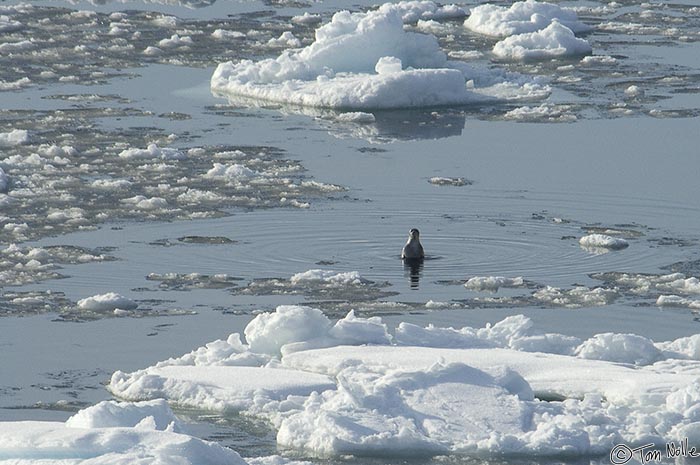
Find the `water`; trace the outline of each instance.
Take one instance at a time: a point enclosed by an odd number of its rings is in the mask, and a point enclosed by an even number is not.
[[[509,64],[510,70],[548,75],[554,88],[552,99],[577,117],[576,123],[514,122],[504,116],[517,105],[376,112],[376,123],[364,125],[333,122],[331,113],[279,106],[245,106],[211,94],[208,82],[215,64],[228,58],[275,56],[279,51],[246,45],[232,52],[228,43],[172,52],[164,58],[146,58],[136,52],[173,31],[151,25],[153,10],[185,19],[184,27],[208,32],[234,14],[244,30],[256,27],[275,38],[290,16],[307,10],[328,16],[345,4],[322,2],[300,6],[259,2],[216,2],[192,9],[192,4],[45,2],[24,17],[31,28],[15,37],[38,30],[41,17],[54,17],[52,27],[61,28],[71,10],[88,9],[104,13],[131,9],[132,29],[144,30],[144,37],[124,39],[138,48],[108,52],[107,58],[86,58],[92,67],[78,68],[81,58],[66,45],[72,41],[100,44],[77,27],[57,39],[64,68],[25,57],[4,57],[0,79],[9,82],[50,67],[57,76],[37,79],[32,86],[0,94],[0,132],[14,128],[29,128],[34,144],[74,144],[90,171],[71,166],[43,172],[36,185],[51,182],[57,190],[11,211],[4,205],[2,215],[23,215],[34,227],[23,246],[71,245],[106,251],[117,260],[61,265],[62,280],[31,279],[23,286],[4,285],[2,293],[29,292],[52,304],[45,310],[3,302],[13,316],[0,318],[0,420],[62,420],[80,408],[110,397],[103,385],[114,370],[136,370],[242,329],[256,312],[291,303],[313,303],[336,317],[355,307],[361,315],[381,315],[391,327],[402,321],[441,326],[480,326],[522,312],[542,330],[584,337],[603,332],[631,332],[662,341],[697,333],[699,324],[690,309],[656,307],[657,293],[638,294],[622,291],[614,301],[599,307],[564,308],[533,299],[533,291],[542,287],[602,286],[591,274],[611,271],[664,274],[663,266],[700,259],[698,120],[697,20],[682,3],[664,8],[686,22],[644,19],[637,4],[624,2],[614,20],[655,25],[667,32],[626,35],[617,31],[592,33],[590,40],[596,53],[617,57],[620,63],[567,69],[562,63]],[[100,209],[126,195],[110,193],[93,205],[80,203],[85,190],[70,180],[106,176],[133,180],[128,194],[164,195],[172,207],[179,193],[151,191],[152,177],[139,178],[133,165],[108,161],[126,146],[141,147],[154,140],[183,149],[206,147],[206,154],[183,163],[188,172],[158,174],[158,182],[177,186],[178,178],[208,169],[219,150],[241,148],[250,163],[261,146],[269,152],[265,167],[293,166],[294,182],[313,181],[346,187],[342,192],[309,187],[295,198],[310,208],[293,208],[281,202],[276,177],[244,200],[231,202],[232,191],[221,184],[211,190],[226,199],[193,205],[177,204],[180,212],[114,210],[106,219],[98,216]],[[203,412],[181,412],[193,434],[221,442],[249,456],[275,452],[274,435],[265,424]],[[293,274],[316,268],[359,272],[372,283],[345,294],[328,294],[324,289],[287,286],[282,294],[266,293],[264,285],[272,277],[286,283]],[[160,316],[139,318],[75,317],[74,305],[79,299],[110,291],[122,293]],[[577,238],[596,228],[617,229],[631,244],[625,250],[596,255],[579,247]],[[529,286],[490,293],[470,291],[462,285],[470,276],[524,276]],[[398,256],[409,229],[419,227],[428,258],[419,270],[406,269]],[[152,273],[228,274],[226,286],[211,286],[210,280],[174,288],[145,277]],[[84,223],[49,225],[45,219],[48,208],[84,207]],[[439,36],[448,52],[474,46],[487,50],[493,43],[456,29],[452,40]],[[463,177],[473,182],[463,186],[437,186],[427,181],[434,176]],[[190,236],[229,238],[225,243],[191,243],[177,239]],[[591,25],[613,20],[614,14],[580,14]],[[635,83],[646,90],[641,97],[626,100],[623,90]],[[1,148],[4,156],[29,153],[30,147]],[[31,168],[12,167],[7,173],[23,173],[31,181]],[[426,302],[448,302],[453,308],[434,309]],[[299,28],[294,34],[310,38],[314,28]],[[89,26],[106,35],[105,21]],[[4,245],[23,239],[3,234]],[[269,203],[262,208],[251,200],[256,196]],[[58,81],[75,75],[78,83]]]

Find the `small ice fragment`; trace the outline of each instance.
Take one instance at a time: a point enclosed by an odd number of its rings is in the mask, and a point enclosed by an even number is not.
[[[591,248],[601,248],[615,250],[623,249],[629,246],[629,244],[626,240],[619,238],[615,238],[608,235],[600,234],[590,234],[580,238],[579,243],[582,247]]]
[[[114,292],[110,292],[105,294],[96,295],[79,300],[77,304],[78,308],[84,310],[102,312],[111,312],[116,309],[129,310],[133,310],[139,307],[137,303],[121,295]]]

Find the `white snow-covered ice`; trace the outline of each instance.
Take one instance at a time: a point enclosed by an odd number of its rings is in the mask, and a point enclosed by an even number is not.
[[[294,105],[317,107],[369,109],[458,105],[497,99],[538,99],[548,96],[548,88],[536,84],[530,79],[491,70],[474,68],[463,63],[448,61],[434,36],[404,31],[404,21],[440,15],[439,9],[427,16],[423,4],[435,6],[430,2],[408,2],[396,5],[386,4],[375,10],[364,13],[337,12],[329,22],[317,28],[313,44],[298,50],[286,50],[277,58],[258,61],[246,60],[222,63],[216,69],[211,79],[211,88],[215,93]],[[444,15],[459,13],[451,10]]]
[[[265,418],[277,429],[277,443],[315,455],[434,455],[453,453],[483,457],[517,454],[534,456],[607,454],[615,444],[662,444],[692,431],[697,418],[694,400],[700,397],[700,339],[686,338],[658,343],[637,335],[605,333],[583,340],[561,334],[541,333],[525,316],[514,316],[482,328],[440,328],[401,323],[392,336],[378,317],[366,319],[350,314],[334,324],[318,310],[309,307],[281,306],[275,312],[259,314],[244,330],[248,344],[242,343],[238,334],[134,373],[116,372],[108,388],[117,396],[130,399],[166,398],[171,403],[220,410],[236,409]]]
[[[492,52],[501,59],[514,60],[539,60],[557,58],[574,55],[584,55],[592,52],[591,46],[586,40],[577,38],[571,29],[554,20],[550,25],[543,29],[537,31],[510,36],[496,43]]]
[[[477,33],[495,37],[506,37],[519,34],[530,33],[545,29],[556,21],[575,33],[589,31],[591,28],[579,20],[575,11],[561,7],[555,4],[533,0],[517,1],[508,7],[489,4],[480,5],[471,9],[470,15],[464,22],[465,27]]]

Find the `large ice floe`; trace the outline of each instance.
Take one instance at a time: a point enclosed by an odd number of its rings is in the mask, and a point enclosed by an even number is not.
[[[700,340],[695,336],[657,343],[638,335],[605,333],[586,339],[538,331],[529,319],[520,315],[480,328],[443,328],[402,323],[391,334],[380,318],[359,319],[352,313],[334,323],[315,308],[284,305],[274,312],[259,314],[244,330],[247,345],[237,333],[224,340],[214,341],[189,353],[132,373],[115,372],[108,387],[118,397],[137,402],[161,397],[176,405],[225,411],[238,410],[267,419],[277,430],[277,444],[321,456],[349,454],[391,456],[456,454],[483,457],[511,455],[547,456],[608,454],[615,444],[658,445],[688,437],[691,442],[700,440],[697,401],[700,396]]]
[[[536,99],[548,96],[548,89],[533,83],[530,78],[516,77],[502,72],[476,68],[463,63],[448,61],[435,36],[404,31],[404,22],[423,18],[451,16],[464,13],[457,8],[439,9],[431,2],[403,2],[397,5],[385,4],[373,11],[354,13],[343,11],[336,13],[330,22],[316,29],[315,42],[301,49],[286,50],[276,59],[220,63],[210,80],[213,92],[234,98],[240,97],[302,106],[340,108],[373,109],[458,105],[501,99]]]

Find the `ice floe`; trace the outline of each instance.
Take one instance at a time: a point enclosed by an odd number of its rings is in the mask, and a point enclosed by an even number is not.
[[[485,328],[440,328],[401,323],[392,338],[379,318],[363,319],[350,314],[334,324],[314,308],[285,306],[272,313],[258,315],[245,330],[248,345],[242,343],[238,334],[134,373],[116,372],[108,388],[117,396],[129,399],[165,398],[171,403],[225,411],[238,410],[267,419],[276,428],[278,444],[314,455],[375,455],[388,456],[459,454],[483,457],[511,455],[543,456],[607,454],[615,444],[658,444],[682,438],[682,434],[691,430],[697,418],[693,405],[700,393],[696,379],[700,373],[700,341],[695,337],[657,343],[633,334],[600,334],[583,341],[569,336],[537,332],[530,319],[517,315]]]
[[[509,278],[498,276],[476,276],[469,279],[464,285],[467,289],[478,291],[489,291],[496,292],[500,287],[510,288],[523,287],[525,283],[522,277]]]
[[[533,0],[517,1],[508,7],[489,4],[480,5],[471,9],[470,15],[464,22],[465,27],[480,34],[497,37],[505,37],[542,30],[552,25],[555,21],[575,33],[589,31],[591,28],[579,20],[575,12],[552,3],[540,2]]]
[[[510,36],[496,43],[492,52],[501,59],[514,60],[539,60],[557,58],[574,55],[584,55],[592,52],[591,46],[586,40],[577,38],[571,29],[554,20],[550,25],[543,29],[532,32]]]
[[[96,295],[79,300],[77,304],[79,309],[97,312],[109,312],[117,310],[133,310],[139,307],[137,303],[119,294],[110,291],[109,293]]]
[[[420,1],[396,4],[386,4],[375,10],[364,13],[337,12],[329,22],[317,29],[314,42],[301,50],[286,50],[278,58],[258,61],[245,60],[219,64],[211,79],[211,89],[217,93],[301,106],[366,109],[458,105],[498,98],[543,98],[549,91],[525,78],[506,79],[502,73],[472,68],[463,63],[449,62],[434,36],[404,31],[403,23],[415,17],[425,17],[423,6],[415,10]],[[431,16],[440,14],[432,11]]]
[[[536,107],[528,106],[519,107],[509,111],[504,114],[504,119],[526,122],[568,123],[577,121],[577,116],[572,111],[572,107],[568,105],[542,104]]]
[[[320,23],[323,20],[319,14],[312,14],[308,12],[305,12],[301,15],[297,15],[292,17],[291,21],[296,24],[303,24],[308,25]]]
[[[473,181],[467,179],[463,177],[446,177],[438,176],[429,178],[428,182],[434,185],[445,186],[457,186],[459,187],[473,184]]]
[[[397,294],[386,289],[390,285],[385,282],[375,282],[364,278],[358,271],[340,272],[332,270],[312,269],[304,272],[296,273],[287,279],[281,278],[264,278],[251,280],[246,286],[239,287],[232,290],[233,294],[253,295],[300,294],[318,299],[325,299],[333,301],[359,301],[372,300]]]
[[[628,247],[629,243],[624,239],[603,234],[590,234],[580,238],[579,243],[583,248],[590,249],[601,249],[620,250]]]
[[[245,461],[234,451],[215,443],[206,441],[178,432],[178,421],[166,403],[161,401],[136,404],[128,403],[105,402],[78,412],[64,423],[43,421],[0,422],[0,458],[11,463],[59,463],[67,465],[75,465],[89,463],[111,464],[138,463],[152,463],[192,465],[246,465]]]
[[[22,144],[27,143],[29,139],[28,135],[28,131],[24,130],[16,129],[11,130],[13,131],[5,132],[0,132],[0,147],[5,146],[14,146]]]

